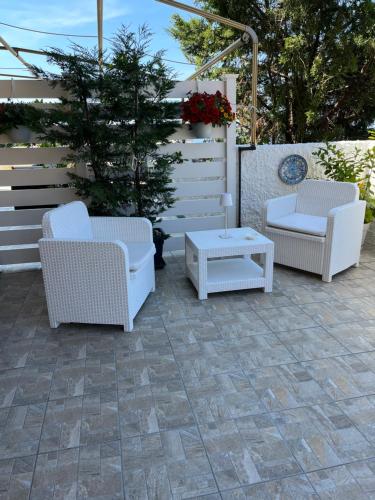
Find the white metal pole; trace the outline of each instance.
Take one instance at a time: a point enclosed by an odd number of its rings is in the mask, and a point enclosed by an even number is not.
[[[100,68],[102,68],[103,62],[103,0],[97,0],[97,19],[98,41],[98,60]]]
[[[173,0],[155,0],[160,2],[186,11],[195,14],[202,16],[209,20],[221,23],[243,31],[247,31],[252,32],[252,37],[257,38],[256,34],[251,28],[244,24],[221,16],[216,14],[199,9],[193,6],[189,5]]]
[[[0,41],[3,46],[15,57],[32,73],[35,78],[35,76],[32,67],[28,62],[24,60],[22,56],[20,56],[16,50],[8,44],[4,38],[0,36]]]
[[[215,56],[215,57],[198,69],[195,73],[188,77],[189,81],[195,79],[206,71],[211,67],[222,59],[227,55],[237,48],[243,45],[242,37],[234,42],[220,53]]]

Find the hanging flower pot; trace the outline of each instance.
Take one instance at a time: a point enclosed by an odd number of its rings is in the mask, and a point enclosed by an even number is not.
[[[206,92],[201,93],[197,92],[188,94],[188,100],[181,105],[181,117],[184,122],[189,122],[191,128],[195,136],[199,138],[210,138],[212,135],[212,127],[229,125],[234,121],[235,117],[230,104],[226,96],[219,91],[214,94],[209,94]]]
[[[199,122],[191,124],[191,127],[192,131],[196,138],[211,138],[213,130],[213,128],[212,124],[206,124],[202,122]]]

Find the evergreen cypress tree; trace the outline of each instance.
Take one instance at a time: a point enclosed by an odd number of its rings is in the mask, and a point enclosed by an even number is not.
[[[149,57],[148,53],[151,36],[147,27],[142,26],[137,35],[122,27],[115,39],[113,47],[113,57],[106,73],[103,95],[105,106],[116,123],[113,140],[119,153],[118,160],[119,169],[127,173],[127,184],[130,189],[128,207],[132,215],[147,217],[154,223],[159,213],[174,204],[173,190],[170,186],[170,177],[173,164],[182,162],[180,153],[168,154],[161,154],[158,150],[160,146],[168,143],[168,137],[175,132],[178,123],[177,119],[179,111],[178,104],[165,100],[174,86],[173,76],[162,60],[162,51]]]
[[[159,214],[174,204],[170,175],[174,164],[182,161],[180,153],[162,154],[157,151],[159,147],[168,142],[168,138],[178,126],[176,104],[165,100],[174,85],[171,72],[162,61],[160,52],[152,56],[147,55],[152,33],[144,26],[135,34],[122,27],[113,43],[111,53],[105,57],[103,68],[99,67],[96,53],[74,44],[72,55],[56,49],[49,52],[48,62],[58,66],[61,73],[57,74],[34,68],[37,75],[48,79],[55,86],[58,82],[67,94],[61,98],[62,104],[44,113],[42,123],[45,139],[54,143],[70,146],[72,153],[66,159],[89,167],[91,175],[87,177],[71,174],[73,184],[80,196],[89,200],[89,210],[94,215],[128,215],[148,217],[154,223]]]

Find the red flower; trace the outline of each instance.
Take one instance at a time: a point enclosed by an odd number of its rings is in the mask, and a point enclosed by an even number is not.
[[[195,123],[202,122],[206,124],[212,123],[215,126],[228,125],[235,119],[235,115],[232,111],[231,105],[226,97],[222,95],[220,91],[218,91],[214,94],[202,93],[197,92],[190,95],[188,100],[181,105],[181,118],[186,122]]]

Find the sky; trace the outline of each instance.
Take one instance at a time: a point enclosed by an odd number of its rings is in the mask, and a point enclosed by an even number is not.
[[[97,31],[96,8],[97,0],[0,0],[0,22],[38,30],[63,33],[96,35]],[[154,0],[103,0],[104,36],[110,38],[123,23],[135,31],[139,25],[146,23],[154,34],[151,49],[155,51],[162,49],[166,51],[165,57],[174,60],[187,62],[181,51],[178,44],[167,31],[170,24],[171,15],[178,12],[188,19],[189,15]],[[0,24],[0,34],[11,46],[15,46],[43,50],[53,46],[67,50],[73,41],[88,47],[96,45],[96,38],[72,38],[34,33],[11,28]],[[0,51],[0,73],[28,75],[28,72],[17,59],[5,51]],[[193,72],[195,66],[168,63],[175,71],[178,79],[183,79]],[[38,55],[21,54],[27,62],[46,68],[45,57]],[[193,0],[184,0],[184,3],[193,4]],[[7,78],[0,75],[0,79]]]

